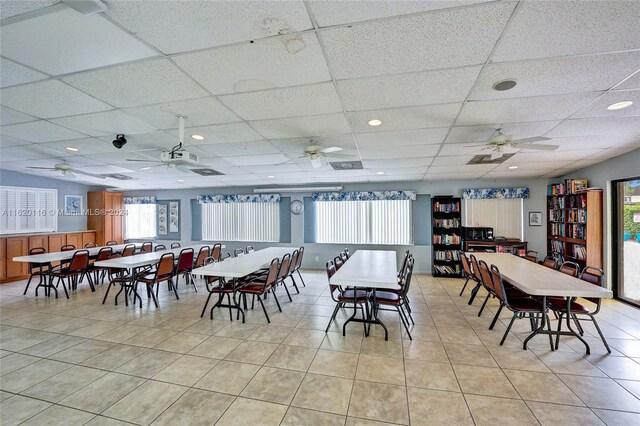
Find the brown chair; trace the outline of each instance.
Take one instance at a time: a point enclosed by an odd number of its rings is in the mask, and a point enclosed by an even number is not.
[[[335,259],[333,260],[335,267],[336,271],[337,271],[341,268],[344,263],[344,262],[341,256],[339,255],[333,258]]]
[[[124,248],[122,252],[122,257],[126,257],[131,256],[135,254],[136,248],[134,244],[127,244]]]
[[[355,314],[358,308],[362,310],[363,320],[368,316],[367,303],[368,294],[366,290],[343,289],[342,287],[331,283],[331,279],[337,271],[335,267],[335,262],[331,260],[326,262],[326,270],[331,299],[336,303],[334,310],[326,328],[324,333],[327,333],[339,310],[349,304],[353,304],[354,314]],[[366,323],[363,323],[365,332],[367,332]],[[344,326],[343,328],[343,336],[345,333]]]
[[[245,253],[247,253],[247,254],[251,252],[255,251],[254,247],[250,245],[248,245],[247,247],[246,245]]]
[[[487,290],[487,294],[483,303],[478,313],[478,317],[480,317],[490,297],[496,297],[496,292],[494,288],[493,281],[488,266],[484,260],[480,260],[477,264],[478,264],[481,280],[481,285]]]
[[[280,284],[283,286],[290,301],[292,301],[289,291],[286,285],[285,279],[286,279],[288,275],[289,267],[291,260],[291,256],[288,252],[281,258],[280,265],[278,270],[277,277],[273,285],[275,289],[275,287]]]
[[[346,258],[345,261],[349,259],[350,255],[350,252],[348,248],[345,248],[342,253],[343,253],[345,258]]]
[[[304,247],[302,246],[298,249],[299,252],[297,260],[295,267],[295,271],[298,275],[302,283],[303,287],[307,287],[300,272],[300,269],[302,265],[302,262],[304,254]]]
[[[231,296],[234,290],[233,285],[227,285],[227,284],[223,277],[213,276],[205,276],[204,279],[206,288],[209,293],[206,301],[200,316],[202,319],[212,295],[217,293],[220,297],[216,305],[220,305],[225,293],[228,297],[230,317],[232,321],[231,302]],[[202,264],[205,266],[217,262],[213,257],[207,257]]]
[[[346,251],[342,251],[340,254],[341,259],[344,265],[349,258],[349,256],[348,253]]]
[[[218,243],[217,243],[212,246],[211,252],[211,256],[215,261],[219,261],[221,259],[222,251],[222,244]]]
[[[109,240],[111,241],[107,241],[106,246],[114,245],[118,245],[118,242],[114,240]]]
[[[394,288],[385,289],[384,291],[391,292],[396,294],[400,296],[404,299],[404,305],[407,309],[407,313],[409,318],[413,324],[413,319],[411,315],[411,311],[410,302],[408,297],[407,290],[404,288],[406,280],[406,270],[410,262],[413,266],[414,261],[413,254],[412,256],[408,250],[405,255],[406,259],[404,261],[398,277],[398,286]]]
[[[35,263],[29,262],[28,267],[30,274],[27,284],[23,293],[23,295],[26,295],[32,279],[36,276],[40,277],[39,278],[39,282],[36,288],[42,286],[43,282],[46,284],[48,272],[51,268],[51,262],[39,263]],[[48,253],[46,249],[42,247],[37,247],[29,250],[29,255],[36,255]]]
[[[593,311],[587,306],[574,299],[562,301],[550,300],[548,305],[559,315],[557,332],[561,331],[563,316],[567,315],[567,303],[569,303],[569,312],[571,317],[566,318],[567,327],[573,331],[571,325],[571,318],[575,320],[581,335],[584,334],[578,320],[577,316],[587,316],[582,320],[592,321],[604,345],[609,353],[611,353],[610,348],[596,320],[595,315],[600,311],[602,298],[586,298],[584,299],[596,305]],[[602,269],[590,266],[586,266],[582,271],[579,278],[584,281],[597,286],[603,287],[605,284],[604,278],[605,274]],[[556,338],[556,350],[559,346],[559,341],[560,333]]]
[[[124,269],[110,267],[106,269],[109,282],[107,289],[103,298],[102,304],[105,304],[107,298],[111,287],[119,284],[121,287],[120,291],[116,294],[115,301],[116,306],[118,303],[118,296],[125,290],[125,303],[128,307],[128,300],[129,292],[133,290],[134,282],[133,276],[126,274]],[[109,256],[109,259],[114,259],[123,257],[120,253],[114,253]],[[134,297],[134,304],[135,302],[135,295]]]
[[[229,252],[223,252],[225,253],[221,253],[220,258],[219,260],[222,261],[226,259],[232,258],[231,257],[231,253]]]
[[[50,275],[51,279],[49,287],[54,289],[57,299],[58,293],[56,288],[53,284],[53,279],[58,278],[56,285],[62,283],[67,299],[69,298],[67,287],[64,280],[67,279],[69,285],[69,289],[76,289],[78,281],[82,281],[83,277],[87,277],[92,292],[96,292],[88,269],[89,263],[89,254],[88,250],[79,250],[74,253],[67,267],[61,264],[53,268]]]
[[[472,289],[471,296],[468,302],[469,305],[471,305],[477,294],[479,290],[482,286],[482,279],[479,270],[478,262],[475,256],[472,253],[469,257],[472,272],[476,286]]]
[[[558,262],[554,257],[550,256],[546,256],[541,263],[544,266],[553,269],[557,269],[558,267]]]
[[[279,269],[282,269],[282,262],[280,262],[280,267],[278,267],[278,259],[274,258],[271,262],[267,276],[264,282],[250,282],[237,289],[237,292],[244,298],[246,307],[246,295],[252,295],[252,302],[251,309],[253,309],[256,295],[261,305],[268,323],[270,323],[270,319],[262,299],[269,291],[272,293],[280,312],[282,312],[275,290],[276,281],[279,275]]]
[[[144,242],[141,247],[140,252],[143,253],[149,253],[153,251],[153,246],[152,242]]]
[[[241,248],[236,248],[233,253],[234,257],[238,257],[241,256],[245,254],[244,250]]]
[[[171,244],[171,249],[180,248],[181,246],[182,245],[178,242],[176,242]]]
[[[155,252],[162,251],[166,250],[166,246],[162,244],[158,244],[158,246],[157,244],[154,250]]]
[[[89,270],[93,273],[94,277],[94,281],[96,285],[104,281],[104,278],[107,272],[107,268],[103,267],[97,266],[93,263],[89,265]],[[99,252],[95,260],[97,262],[107,260],[111,257],[112,253],[112,248],[107,246],[108,247],[102,247]]]
[[[84,246],[84,248],[94,248],[98,247],[96,243],[86,243]]]
[[[533,250],[530,250],[526,252],[525,259],[526,259],[535,263],[538,263],[538,258],[539,254],[538,252]]]
[[[193,269],[198,268],[204,266],[205,259],[209,258],[211,253],[210,252],[211,250],[209,246],[202,246],[199,251],[197,256],[194,262]]]
[[[138,282],[141,282],[145,284],[147,288],[147,294],[151,296],[156,307],[158,307],[158,302],[157,298],[158,294],[159,286],[162,282],[167,282],[169,291],[173,290],[177,300],[179,298],[176,287],[173,285],[174,267],[174,254],[170,252],[162,255],[162,256],[156,266],[154,273],[143,275],[141,274],[135,277],[134,293]],[[155,284],[155,296],[153,287]],[[142,302],[140,299],[140,306],[142,306]]]
[[[76,249],[75,245],[70,244],[66,244],[61,247],[60,251],[67,251],[76,250]]]
[[[559,266],[558,270],[563,273],[577,278],[580,270],[580,266],[577,263],[570,261],[565,261]]]
[[[175,288],[177,288],[179,280],[181,274],[185,279],[186,285],[192,284],[197,293],[197,288],[193,279],[192,280],[191,271],[193,270],[194,258],[194,252],[193,248],[185,248],[180,251],[176,265],[175,270],[175,274],[176,279],[175,284]]]
[[[299,255],[300,255],[299,251],[297,249],[293,251],[289,265],[289,267],[286,278],[290,278],[295,289],[298,295],[300,292],[298,286],[293,274],[295,273]]]
[[[478,284],[475,275],[473,274],[470,260],[463,251],[458,251],[460,259],[463,269],[463,278],[465,278],[465,281],[460,293],[459,295],[461,297],[467,285],[470,280]]]

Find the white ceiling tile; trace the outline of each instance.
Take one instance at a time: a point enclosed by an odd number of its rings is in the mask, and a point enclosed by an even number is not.
[[[121,133],[126,135],[130,133],[140,133],[155,130],[154,127],[146,123],[119,110],[115,110],[105,112],[55,119],[51,121],[62,126],[93,136],[115,135]]]
[[[443,70],[388,76],[381,76],[351,80],[342,80],[337,82],[338,90],[344,102],[345,110],[352,111],[390,108],[458,102],[464,101],[480,71],[481,66],[474,66],[447,70]]]
[[[491,124],[480,126],[457,126],[452,128],[445,142],[451,143],[483,142],[488,140],[495,134],[497,129],[502,128],[503,134],[510,135],[515,139],[525,138],[543,135],[561,122],[559,121],[546,121],[544,122],[514,123],[496,124]]]
[[[74,140],[61,141],[39,144],[42,146],[60,151],[63,156],[72,156],[77,155],[79,156],[91,154],[109,154],[116,150],[116,148],[112,146],[112,144],[96,138],[86,138]],[[67,147],[76,148],[77,152],[70,151],[66,149]]]
[[[61,140],[78,139],[85,137],[86,135],[56,125],[45,121],[40,120],[35,122],[24,123],[0,127],[0,134],[9,136],[31,142],[49,142]]]
[[[277,148],[283,152],[288,153],[299,154],[303,152],[304,148],[310,145],[317,145],[326,148],[335,146],[343,148],[343,150],[355,150],[356,148],[352,135],[347,134],[345,135],[338,135],[322,136],[315,138],[312,138],[271,139],[270,142]]]
[[[564,94],[607,90],[613,87],[626,77],[637,71],[640,63],[640,51],[620,53],[544,59],[490,64],[483,70],[470,95],[470,99],[478,100]],[[507,79],[513,79],[518,83],[513,89],[506,91],[497,91],[492,88],[495,83]]]
[[[626,91],[613,91],[605,93],[599,98],[576,113],[572,118],[608,117],[635,116],[640,116],[640,90],[630,90]],[[622,110],[615,111],[611,111],[607,109],[608,106],[621,101],[632,101],[633,105]]]
[[[276,39],[260,40],[255,43],[247,43],[176,56],[172,58],[182,69],[214,94],[228,94],[290,86],[294,86],[329,81],[331,77],[315,32],[298,36],[303,42],[304,48],[296,52],[287,52],[286,39]]]
[[[27,145],[33,143],[31,142],[4,135],[0,135],[0,148],[8,147],[12,146]]]
[[[312,25],[302,1],[282,1],[274,2],[252,1],[243,2],[239,8],[237,2],[217,1],[163,1],[143,2],[127,0],[123,1],[109,1],[109,8],[106,13],[135,34],[167,54],[229,44],[282,34],[312,29]]]
[[[126,159],[147,160],[150,162],[159,160],[159,156],[153,157],[141,154],[141,153],[129,151],[125,149],[121,149],[119,150],[114,150],[108,157],[103,154],[91,154],[83,156],[84,158],[96,161],[107,162],[112,165],[116,165],[125,167],[136,168],[139,166],[144,167],[152,164],[141,165],[145,163],[130,162]]]
[[[487,0],[480,0],[464,1],[460,0],[450,1],[439,0],[435,1],[389,1],[372,0],[368,1],[318,1],[310,2],[309,5],[317,22],[320,27],[324,27],[377,19],[455,7],[464,6],[470,4],[483,2]]]
[[[595,118],[573,119],[565,121],[549,133],[547,136],[552,137],[588,136],[591,135],[640,135],[640,116],[634,117],[611,117]]]
[[[232,156],[244,156],[249,155],[253,156],[265,154],[280,154],[280,151],[270,143],[265,141],[259,141],[255,142],[241,142],[221,144],[209,144],[205,145],[199,144],[191,144],[209,156],[216,156],[225,158]],[[190,146],[187,150],[191,150]]]
[[[483,171],[479,172],[468,171],[466,172],[455,172],[435,173],[429,172],[424,176],[424,180],[428,181],[457,180],[477,179],[487,173]]]
[[[505,161],[505,163],[517,164],[520,165],[524,162],[528,163],[529,167],[546,168],[549,167],[540,167],[547,164],[551,164],[555,162],[570,161],[575,161],[583,159],[600,151],[600,149],[567,151],[543,151],[521,150],[513,156]]]
[[[329,65],[335,77],[339,79],[400,73],[480,64],[484,63],[501,33],[515,6],[515,2],[445,10],[423,15],[404,17],[323,31],[320,35],[326,49]]]
[[[427,145],[417,146],[413,145],[407,146],[395,146],[384,148],[359,148],[363,159],[373,160],[378,159],[387,159],[391,163],[394,157],[401,158],[409,158],[413,156],[422,157],[428,157],[433,156],[439,151],[439,145]]]
[[[200,144],[227,143],[238,142],[255,141],[265,139],[246,123],[235,123],[196,127],[190,127],[185,129],[185,135],[198,134],[206,138],[202,141],[198,142],[192,139],[188,143],[195,145]],[[177,129],[172,129],[168,131],[177,137],[178,133]]]
[[[536,178],[544,176],[548,174],[552,173],[552,170],[540,170],[518,171],[492,171],[483,176],[484,179],[509,179],[532,178]]]
[[[354,132],[365,132],[399,130],[449,127],[453,122],[460,109],[461,104],[456,103],[454,104],[449,104],[391,109],[351,112],[347,113],[350,122]],[[382,121],[382,125],[374,127],[367,124],[372,119],[378,119]]]
[[[344,114],[329,114],[324,115],[256,121],[251,122],[251,125],[266,138],[275,139],[280,139],[302,137],[313,137],[325,135],[337,135],[351,132],[349,126],[346,120]]]
[[[517,165],[519,169],[511,170],[516,172],[520,171],[539,170],[543,171],[541,175],[549,171],[564,167],[576,161],[575,159],[571,159],[552,161],[540,161],[532,160],[527,157],[519,157],[519,155],[515,155],[506,162],[498,166],[495,170],[498,171],[509,171],[508,166],[511,165]],[[585,159],[585,156],[580,157]]]
[[[448,128],[437,128],[435,129],[421,129],[415,130],[393,131],[379,132],[359,133],[355,134],[355,138],[360,148],[375,147],[387,147],[391,148],[397,145],[427,145],[440,144],[448,132]]]
[[[0,9],[0,18],[3,19],[47,7],[59,2],[61,0],[31,0],[27,1],[23,0],[3,0]]]
[[[629,152],[634,151],[638,149],[638,145],[634,146],[619,148],[611,148],[604,150],[598,152],[581,161],[589,160],[589,161],[593,160],[597,162],[600,162],[610,158],[625,154]]]
[[[389,167],[369,168],[365,171],[368,176],[388,176],[411,175],[416,175],[420,174],[424,175],[427,171],[428,167],[427,166],[421,167],[393,168],[392,167],[392,162],[390,162]],[[378,175],[377,172],[384,172],[384,175]]]
[[[58,151],[39,144],[30,144],[32,145],[27,145],[8,147],[4,147],[0,150],[2,158],[2,162],[9,161],[20,160],[39,159],[56,158],[60,159],[65,155]]]
[[[394,175],[372,176],[367,177],[368,181],[373,182],[403,182],[422,181],[424,177],[424,174],[412,174]]]
[[[207,93],[167,59],[152,60],[128,64],[66,77],[64,81],[106,102],[119,107],[126,107],[161,103],[179,100],[199,98],[207,96]]]
[[[233,111],[246,120],[260,120],[311,115],[317,115],[341,112],[342,108],[333,84],[328,82],[313,85],[285,88],[221,96],[218,98]]]
[[[548,2],[524,2],[520,5],[498,45],[492,57],[493,61],[502,61],[616,51],[638,49],[638,37],[635,28],[640,17],[640,3],[635,1],[550,1]]]
[[[558,137],[554,137],[551,141],[543,142],[550,144],[559,145],[558,151],[590,150],[597,149],[603,149],[619,145],[623,146],[634,142],[635,140],[640,138],[640,136],[626,135],[597,135],[593,136],[585,136],[564,138]]]
[[[0,87],[5,87],[42,80],[48,77],[44,74],[4,58],[0,58]]]
[[[457,165],[437,166],[433,166],[429,167],[428,174],[453,173],[461,172],[466,173],[474,173],[485,172],[494,169],[496,166],[496,164],[481,164],[475,165]]]
[[[273,175],[279,179],[289,178],[294,180],[300,178],[300,173],[302,172],[302,168],[296,164],[283,164],[281,165],[255,166],[251,166],[250,168],[244,168],[245,172],[252,173],[269,175]]]
[[[554,120],[564,119],[597,97],[600,93],[589,93],[536,97],[528,98],[479,101],[465,103],[456,124],[461,125],[480,125],[492,123],[509,123]]]
[[[176,101],[168,103],[148,106],[131,108],[124,109],[125,112],[146,122],[160,129],[167,129],[176,128],[178,123],[177,114],[186,116],[185,125],[190,127],[217,124],[237,122],[242,120],[238,117],[216,99],[211,97],[197,99],[184,101]]]
[[[227,161],[237,166],[246,166],[263,165],[267,165],[271,164],[275,165],[286,162],[289,160],[287,157],[282,154],[271,154],[267,155],[250,155],[242,156],[224,157],[225,161]]]
[[[440,156],[473,155],[487,155],[491,154],[492,150],[490,149],[485,149],[484,145],[482,145],[476,142],[469,142],[467,143],[459,143],[455,144],[449,143],[445,143],[442,147],[439,153]],[[504,151],[506,153],[514,153],[518,151],[512,148],[505,148]]]
[[[0,125],[6,125],[22,123],[32,121],[36,121],[37,118],[11,109],[0,105]]]
[[[420,167],[425,167],[430,165],[434,157],[414,157],[412,158],[393,158],[392,162],[388,159],[384,160],[369,160],[367,159],[363,160],[363,164],[366,169],[382,169],[385,167],[398,168],[407,167],[405,168]]]
[[[59,75],[154,56],[159,53],[148,46],[129,33],[107,19],[101,14],[83,15],[68,7],[62,5],[46,13],[2,26],[0,31],[3,42],[2,56],[53,75]]]
[[[460,155],[458,156],[437,156],[434,160],[432,164],[434,166],[462,165],[466,164],[474,157],[470,155]]]
[[[618,90],[627,90],[640,89],[640,70],[638,70],[635,74],[631,76],[614,89]]]
[[[42,118],[52,118],[94,112],[110,110],[112,107],[84,93],[57,80],[46,80],[46,81],[2,89],[0,92],[2,104],[16,110]]]

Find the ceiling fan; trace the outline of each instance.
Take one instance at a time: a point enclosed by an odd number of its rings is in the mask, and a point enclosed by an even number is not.
[[[82,171],[74,168],[69,164],[65,162],[55,164],[53,168],[49,167],[43,167],[29,166],[26,168],[33,169],[50,170],[54,171],[59,172],[64,176],[68,175],[73,176],[80,174],[97,178],[101,179],[105,179],[107,177],[100,175],[94,174]]]
[[[304,147],[303,154],[297,158],[309,158],[311,162],[313,168],[319,168],[323,166],[321,159],[323,157],[330,157],[338,159],[341,158],[346,158],[350,159],[354,157],[352,155],[338,154],[335,153],[343,150],[343,148],[337,146],[333,146],[325,148],[319,145],[316,145],[314,141],[310,139],[310,145]]]
[[[483,146],[483,149],[492,149],[491,160],[500,159],[504,154],[505,148],[552,151],[555,150],[559,147],[558,145],[542,144],[533,144],[534,142],[551,140],[551,138],[541,136],[519,139],[514,140],[512,135],[503,134],[500,127],[487,143],[476,145],[469,145],[465,147],[478,147]]]

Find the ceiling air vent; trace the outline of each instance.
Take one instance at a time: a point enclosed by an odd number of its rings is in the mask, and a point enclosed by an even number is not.
[[[224,173],[222,173],[213,169],[207,168],[192,168],[191,171],[202,176],[209,176],[224,175]]]
[[[111,178],[124,181],[129,180],[133,180],[134,178],[130,176],[122,174],[115,173],[113,174],[105,174],[101,175],[104,176],[108,178]]]
[[[476,155],[466,164],[470,165],[487,164],[499,164],[510,158],[515,154],[512,153],[510,154],[503,154],[503,156],[492,160],[490,155]]]
[[[335,171],[336,170],[356,170],[363,169],[363,166],[361,161],[344,161],[342,162],[331,162],[329,163]]]

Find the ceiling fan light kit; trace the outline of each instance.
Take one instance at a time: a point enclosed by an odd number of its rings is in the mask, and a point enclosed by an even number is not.
[[[492,149],[491,160],[499,159],[504,156],[505,149],[514,149],[551,151],[558,149],[559,145],[541,144],[534,144],[534,142],[552,140],[548,137],[540,136],[518,139],[513,139],[513,135],[507,135],[502,133],[502,129],[498,128],[494,134],[487,143],[475,145],[468,145],[464,147],[482,147],[483,150]]]

